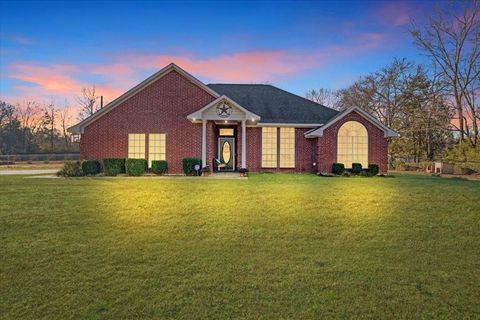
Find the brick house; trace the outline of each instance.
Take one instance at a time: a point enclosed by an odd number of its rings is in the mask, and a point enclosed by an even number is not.
[[[270,85],[244,84],[214,84],[206,85],[176,65],[170,64],[122,95],[88,118],[68,129],[70,133],[80,135],[80,151],[82,159],[129,158],[144,158],[150,164],[152,160],[167,160],[170,173],[182,173],[182,159],[186,157],[197,157],[202,159],[202,166],[208,165],[215,171],[235,171],[243,167],[255,172],[262,171],[331,172],[332,164],[336,162],[344,163],[347,169],[356,161],[365,167],[370,163],[379,164],[381,172],[387,172],[387,154],[388,138],[398,136],[398,134],[358,107],[339,112]]]

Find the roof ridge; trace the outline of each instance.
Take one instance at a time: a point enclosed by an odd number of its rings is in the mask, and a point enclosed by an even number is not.
[[[210,83],[206,85],[208,86],[211,85],[247,85],[264,86],[270,86],[274,87],[273,85],[269,84],[250,83]]]
[[[207,86],[214,85],[242,85],[261,86],[269,86],[273,88],[281,91],[290,95],[292,95],[302,99],[308,102],[327,109],[332,110],[338,113],[339,111],[319,103],[296,94],[283,89],[271,84],[245,84],[225,83],[216,83],[214,84],[207,84]]]
[[[273,87],[286,93],[293,95],[309,102],[325,108],[338,112],[338,110],[336,110],[327,106],[321,104],[314,101],[301,96],[294,93],[290,92],[278,87],[272,85],[272,87]]]

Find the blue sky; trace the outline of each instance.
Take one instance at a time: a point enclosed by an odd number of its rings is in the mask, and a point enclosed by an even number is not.
[[[63,103],[65,99],[73,105],[81,87],[95,85],[99,93],[111,100],[170,62],[176,63],[206,83],[269,83],[303,96],[308,89],[322,87],[336,89],[347,86],[360,76],[376,70],[391,62],[394,57],[405,58],[421,63],[429,62],[414,45],[406,30],[411,18],[422,23],[438,2],[420,1],[305,1],[225,2],[215,1],[167,2],[141,1],[39,2],[0,1],[0,98],[13,103],[26,99]]]

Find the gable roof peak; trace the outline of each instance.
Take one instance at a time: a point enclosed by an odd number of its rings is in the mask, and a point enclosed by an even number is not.
[[[83,133],[83,128],[113,109],[141,91],[153,83],[160,79],[174,70],[197,86],[216,98],[220,96],[217,92],[174,63],[172,62],[166,66],[143,81],[109,103],[103,108],[79,123],[67,129],[68,132],[73,133]]]
[[[330,119],[330,121],[326,123],[322,126],[314,130],[311,130],[305,133],[305,137],[310,138],[319,137],[323,136],[323,131],[342,118],[354,111],[380,129],[384,132],[384,137],[399,137],[400,135],[395,131],[383,124],[383,123],[360,107],[356,106],[352,106],[339,113],[334,117]]]

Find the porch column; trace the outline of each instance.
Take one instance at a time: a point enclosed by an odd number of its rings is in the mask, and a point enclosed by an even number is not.
[[[202,120],[202,167],[204,167],[208,165],[207,163],[206,146],[207,141],[206,136],[206,130],[207,122],[206,120]]]
[[[246,120],[242,120],[242,147],[241,166],[242,168],[246,168],[247,167],[246,158]]]

